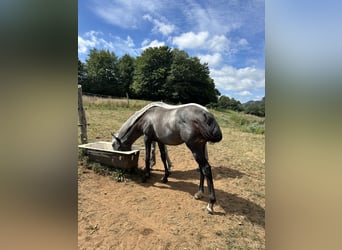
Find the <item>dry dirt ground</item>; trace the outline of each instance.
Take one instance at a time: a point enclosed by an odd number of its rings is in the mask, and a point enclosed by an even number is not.
[[[173,163],[173,170],[168,183],[164,184],[160,181],[163,175],[163,167],[157,150],[157,164],[151,173],[151,178],[145,183],[141,183],[139,178],[125,182],[117,182],[108,176],[101,176],[82,166],[78,167],[79,176],[78,187],[78,249],[212,249],[265,249],[265,175],[264,136],[227,129],[223,130],[224,138],[220,143],[209,145],[209,159],[212,169],[217,202],[214,207],[215,215],[209,215],[206,211],[206,206],[208,201],[207,190],[205,181],[205,197],[200,200],[195,200],[193,196],[198,189],[199,179],[199,174],[196,170],[197,166],[190,152],[185,145],[168,147],[170,159]],[[144,151],[140,151],[139,168],[144,167]]]

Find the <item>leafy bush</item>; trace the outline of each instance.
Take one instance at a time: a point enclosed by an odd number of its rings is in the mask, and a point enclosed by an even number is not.
[[[256,123],[258,122],[253,122],[253,123],[246,125],[248,126],[243,126],[241,129],[241,131],[246,132],[248,132],[256,134],[264,134],[265,132],[265,128],[264,124]]]

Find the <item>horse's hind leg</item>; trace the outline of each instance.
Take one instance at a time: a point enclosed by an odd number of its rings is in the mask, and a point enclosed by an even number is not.
[[[165,145],[161,143],[158,143],[161,155],[161,157],[164,167],[165,173],[163,179],[162,177],[162,182],[165,183],[169,182],[168,181],[168,178],[170,174],[166,161],[167,161],[167,154]]]
[[[171,174],[172,163],[169,157],[168,151],[166,145],[165,147],[166,159],[168,167],[169,173]]]

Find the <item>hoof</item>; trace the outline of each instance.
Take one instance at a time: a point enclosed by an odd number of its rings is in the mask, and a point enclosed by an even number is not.
[[[198,191],[194,196],[195,199],[201,199],[203,196],[203,192],[202,191]]]
[[[214,214],[213,205],[214,204],[208,203],[207,208],[208,213],[212,215]]]
[[[162,182],[165,183],[169,182],[168,181],[168,179],[166,178],[162,178]]]
[[[150,176],[150,174],[145,173],[142,177],[142,183],[145,183],[146,181]]]

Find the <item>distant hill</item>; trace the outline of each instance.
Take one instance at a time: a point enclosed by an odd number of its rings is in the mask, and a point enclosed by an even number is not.
[[[242,104],[246,113],[255,115],[263,117],[265,116],[265,98],[264,96],[262,100],[254,101],[252,100]]]
[[[245,108],[252,105],[260,105],[264,102],[261,100],[259,100],[255,101],[251,100],[247,102],[242,104]]]

